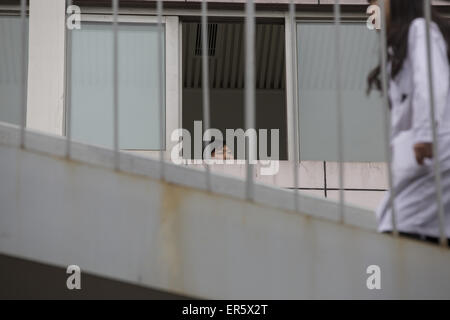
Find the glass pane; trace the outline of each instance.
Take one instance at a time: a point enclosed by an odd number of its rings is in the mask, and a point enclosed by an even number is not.
[[[318,23],[306,22],[297,24],[298,64],[300,155],[301,160],[326,161],[337,161],[337,128],[335,68],[335,31],[333,23]],[[351,162],[368,162],[385,161],[383,126],[383,109],[381,97],[379,92],[372,92],[370,96],[366,95],[366,79],[368,74],[378,63],[379,42],[377,33],[368,29],[364,23],[344,23],[341,27],[341,81],[343,112],[344,140],[344,160]]]
[[[118,33],[119,61],[118,65],[119,79],[119,145],[121,149],[136,149],[155,150],[160,149],[160,127],[158,97],[158,90],[165,90],[159,79],[158,69],[160,65],[158,59],[159,38],[157,25],[141,24],[120,24]],[[74,140],[113,148],[113,38],[112,25],[104,23],[91,23],[83,22],[80,30],[74,30],[72,40],[72,133]]]
[[[7,122],[20,125],[21,121],[21,94],[22,87],[20,83],[20,74],[22,72],[22,56],[21,52],[22,40],[22,31],[21,18],[17,16],[0,16],[0,103],[0,121]],[[27,34],[28,32],[28,24],[27,26]]]

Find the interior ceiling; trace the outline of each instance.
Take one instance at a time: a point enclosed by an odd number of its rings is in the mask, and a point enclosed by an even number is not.
[[[241,23],[217,23],[209,25],[208,44],[210,87],[214,89],[243,89],[245,81],[245,55],[244,51],[245,25]],[[255,49],[256,89],[270,89],[279,90],[285,88],[284,24],[257,24],[255,32]],[[202,88],[201,55],[201,24],[187,21],[183,26],[183,88]]]

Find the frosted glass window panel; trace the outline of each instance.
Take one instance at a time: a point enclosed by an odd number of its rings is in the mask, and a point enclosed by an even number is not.
[[[23,72],[22,59],[22,29],[21,18],[18,16],[0,16],[0,121],[7,122],[19,125],[21,122],[21,112],[22,108],[21,103],[21,99],[23,87],[21,85],[21,72]],[[28,20],[27,22],[27,34],[28,32]]]
[[[165,92],[164,83],[160,83],[158,54],[160,39],[157,25],[151,24],[119,24],[118,30],[119,118],[119,145],[120,149],[145,150],[161,150],[160,136],[161,124],[165,133],[165,123],[161,123],[159,116],[158,90],[162,90],[164,119],[165,119]],[[74,140],[112,148],[113,144],[113,31],[112,24],[83,22],[80,30],[74,30],[72,38],[72,135]],[[163,134],[163,148],[165,143]]]
[[[300,155],[301,160],[322,161],[337,161],[338,157],[336,88],[335,49],[335,31],[333,23],[325,23],[303,22],[297,24],[299,109]],[[353,162],[370,162],[385,161],[383,123],[383,106],[380,92],[372,92],[370,96],[366,96],[367,80],[367,74],[379,63],[379,39],[377,33],[368,29],[364,23],[342,23],[340,32],[342,109],[343,109],[344,161]]]

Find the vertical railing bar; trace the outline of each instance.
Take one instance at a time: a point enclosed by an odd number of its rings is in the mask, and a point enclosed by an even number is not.
[[[21,26],[21,49],[21,73],[20,77],[21,83],[21,115],[20,138],[20,147],[25,149],[25,137],[27,102],[27,56],[28,58],[27,49],[27,34],[26,15],[27,5],[26,0],[21,0],[20,4]]]
[[[245,61],[246,65],[245,70],[246,70],[245,79],[245,120],[246,130],[250,130],[255,129],[255,91],[254,87],[255,81],[255,71],[254,67],[255,59],[254,60],[255,52],[255,10],[253,0],[246,0],[246,7],[246,52]],[[250,151],[256,146],[251,145],[252,139],[249,133],[248,146],[246,149],[246,170],[247,174],[246,181],[246,197],[249,201],[254,199],[254,167],[250,158],[254,154]]]
[[[165,145],[164,147],[165,139],[165,120],[163,106],[163,91],[165,87],[164,82],[164,73],[163,73],[165,66],[163,58],[164,47],[164,43],[162,23],[162,17],[163,5],[162,0],[157,0],[157,24],[159,40],[158,51],[158,75],[159,83],[160,87],[158,91],[158,103],[159,107],[158,110],[160,122],[160,150],[159,154],[160,166],[160,177],[163,181],[165,178],[165,170],[164,155]]]
[[[207,4],[207,0],[202,0],[201,8],[202,22],[201,20],[202,26],[201,30],[202,36],[202,66],[203,104],[203,117],[204,131],[207,131],[210,127],[210,105],[209,82],[209,52],[208,31]],[[206,189],[211,192],[211,180],[210,167],[206,162],[205,167]],[[210,138],[208,134],[208,139]]]
[[[290,0],[289,7],[289,21],[291,36],[291,76],[290,80],[292,89],[292,98],[293,118],[292,125],[293,123],[293,128],[294,156],[294,164],[293,168],[294,180],[294,207],[295,211],[299,211],[299,153],[298,118],[298,101],[296,83],[297,72],[296,53],[296,47],[294,46],[296,43],[296,23],[295,16],[296,6],[293,0]]]
[[[72,30],[65,25],[66,35],[66,62],[65,85],[65,121],[66,143],[66,157],[70,159],[71,153],[71,120],[72,106],[71,102],[72,66]],[[67,5],[69,8],[72,4],[72,0],[67,0]]]
[[[430,33],[431,21],[431,4],[430,0],[425,0],[424,5],[426,37],[427,60],[429,92],[430,100],[430,119],[432,127],[433,145],[433,153],[435,177],[435,183],[437,195],[438,214],[439,226],[440,244],[443,246],[447,246],[447,241],[444,226],[444,208],[442,200],[442,190],[441,175],[439,154],[438,141],[437,126],[436,128],[434,89],[433,79],[432,58],[431,37]]]
[[[118,104],[119,94],[118,89],[119,91],[118,80],[119,75],[118,66],[118,4],[119,0],[113,0],[113,106],[114,110],[113,119],[114,123],[113,127],[114,141],[114,166],[116,170],[119,170],[119,133],[118,116],[119,108]]]
[[[398,236],[396,217],[395,197],[396,195],[395,188],[393,183],[392,160],[392,153],[390,145],[390,134],[391,130],[390,125],[389,100],[388,91],[387,55],[388,54],[387,43],[387,26],[384,15],[385,9],[385,1],[383,0],[380,3],[380,7],[381,15],[380,20],[381,24],[380,41],[381,67],[381,81],[382,87],[383,109],[384,114],[385,150],[387,161],[389,192],[389,201],[392,212],[391,219],[393,234],[394,236]]]
[[[338,143],[337,146],[338,159],[339,199],[339,216],[340,222],[344,222],[344,213],[345,215],[344,206],[344,179],[343,154],[344,150],[343,145],[343,116],[341,84],[341,70],[340,35],[341,13],[340,2],[339,0],[335,0],[334,7],[335,38],[335,66],[336,88],[337,132]]]

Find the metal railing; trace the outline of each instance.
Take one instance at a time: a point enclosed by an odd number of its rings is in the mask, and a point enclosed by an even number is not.
[[[435,172],[435,183],[437,195],[438,212],[440,243],[443,246],[447,246],[447,241],[445,233],[444,218],[444,208],[442,198],[442,191],[441,174],[439,154],[438,146],[437,129],[435,119],[435,102],[433,88],[433,74],[431,57],[432,57],[431,37],[430,33],[431,15],[431,0],[424,0],[424,9],[426,24],[425,28],[426,38],[428,76],[430,103],[430,118],[432,130],[433,140],[434,174]]]
[[[387,31],[385,17],[383,13],[381,16],[380,48],[381,64],[381,75],[383,104],[385,143],[385,147],[388,166],[388,183],[390,191],[390,196],[389,200],[392,212],[391,219],[394,237],[398,235],[396,220],[395,192],[393,181],[392,166],[392,154],[390,146],[390,120],[389,107],[388,86],[387,63]],[[385,2],[380,0],[381,12],[385,13]]]
[[[432,125],[433,137],[434,171],[437,196],[440,242],[443,247],[447,245],[444,224],[444,208],[442,198],[442,185],[439,158],[437,131],[435,120],[435,104],[433,92],[432,55],[430,41],[431,7],[430,0],[424,0],[424,7],[426,26],[426,33],[428,76],[430,103],[430,120]],[[246,40],[245,55],[245,129],[255,129],[255,67],[254,63],[255,51],[255,6],[252,0],[248,0],[245,7],[245,36]],[[339,173],[339,216],[341,223],[345,221],[343,132],[342,113],[342,99],[340,59],[340,45],[341,5],[339,0],[335,0],[334,8],[336,81],[337,87],[336,94],[338,151]],[[393,181],[393,174],[391,166],[392,156],[389,141],[390,122],[388,94],[386,23],[383,13],[385,6],[384,1],[379,1],[381,9],[381,27],[380,40],[382,93],[384,106],[385,143],[388,162],[388,179],[390,191],[390,202],[392,210],[392,219],[393,235],[398,236],[395,200],[396,194]],[[119,0],[112,0],[113,30],[113,98],[114,120],[113,124],[114,136],[115,169],[120,170],[119,127],[118,48],[118,28]],[[210,126],[210,107],[208,57],[208,15],[207,0],[202,0],[201,7],[203,84],[202,82],[203,121],[207,130]],[[22,25],[22,62],[21,84],[22,88],[20,144],[22,148],[26,147],[25,135],[26,119],[27,80],[26,23],[26,0],[20,0],[20,14]],[[65,93],[67,157],[71,157],[72,128],[71,109],[71,30],[67,29],[66,70],[66,78]],[[294,110],[292,122],[293,128],[291,138],[294,142],[293,172],[294,178],[294,207],[298,212],[299,164],[298,96],[294,94],[290,97]],[[163,0],[157,0],[157,21],[159,37],[158,64],[160,66],[158,71],[160,83],[164,82],[163,69],[163,30],[162,26],[163,6]],[[246,180],[245,197],[249,200],[253,200],[255,195],[254,167],[249,158],[252,153],[249,149],[257,146],[247,146],[246,161]],[[293,45],[295,37],[296,15],[296,4],[290,0],[289,7],[289,20],[291,37],[291,47],[292,67],[296,66],[296,49]],[[164,179],[164,126],[160,125],[160,137],[161,149],[160,153],[161,173],[161,179]],[[158,93],[159,109],[159,117],[162,124],[165,120],[163,116],[163,85]],[[205,177],[206,190],[211,190],[211,175],[210,168],[206,164]],[[295,73],[291,72],[290,85],[294,86],[297,80]],[[73,2],[68,0],[68,6]]]

